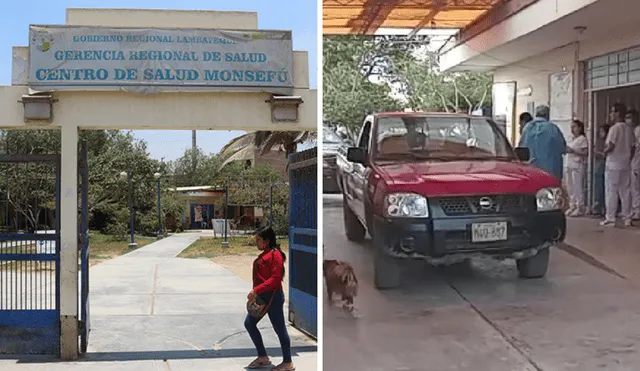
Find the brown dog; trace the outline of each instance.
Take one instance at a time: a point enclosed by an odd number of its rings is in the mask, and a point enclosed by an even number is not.
[[[354,309],[354,299],[358,293],[358,280],[352,267],[349,263],[336,260],[329,260],[325,259],[323,262],[323,273],[327,287],[328,300],[332,301],[334,293],[340,295],[343,302],[343,308],[352,313]]]

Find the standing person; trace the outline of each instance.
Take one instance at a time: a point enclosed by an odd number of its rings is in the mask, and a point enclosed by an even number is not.
[[[528,123],[533,120],[533,118],[529,112],[524,112],[520,114],[519,119],[519,134],[522,135],[524,129],[527,123]]]
[[[636,220],[640,220],[640,116],[637,110],[630,110],[625,117],[625,122],[634,127],[635,151],[632,160],[632,219]]]
[[[618,207],[618,201],[620,201],[621,213],[625,226],[630,226],[632,218],[631,211],[631,161],[634,150],[635,142],[633,128],[625,122],[626,112],[626,107],[620,103],[615,103],[611,109],[611,120],[615,123],[610,129],[605,142],[604,154],[606,155],[605,166],[605,209],[606,207],[605,220],[600,224],[603,226],[610,226],[615,224]]]
[[[594,186],[594,201],[593,214],[599,216],[605,216],[605,194],[604,185],[605,163],[605,155],[602,150],[608,134],[610,126],[607,122],[598,128],[597,143],[597,148],[599,148],[595,155]]]
[[[530,153],[530,163],[539,168],[554,176],[561,181],[563,177],[563,155],[565,154],[567,145],[563,135],[559,128],[553,123],[549,121],[550,115],[549,107],[545,105],[541,105],[536,108],[536,118],[525,126],[518,146],[528,148]]]
[[[573,120],[571,127],[572,137],[566,148],[567,155],[566,159],[567,175],[567,183],[570,199],[570,206],[567,212],[567,216],[575,217],[583,215],[584,209],[584,183],[586,168],[586,163],[588,152],[588,142],[585,134],[584,123],[579,120]]]
[[[284,303],[285,299],[282,284],[285,271],[284,264],[286,260],[286,256],[277,243],[275,231],[269,226],[256,231],[256,242],[258,249],[262,251],[253,263],[253,290],[247,295],[250,301],[259,298],[268,304],[267,313],[280,342],[283,355],[283,362],[270,370],[277,371],[287,371],[296,370],[291,358],[291,346],[284,315]],[[261,318],[256,318],[248,313],[244,324],[258,352],[258,357],[246,367],[250,369],[257,369],[266,367],[272,364],[267,354],[260,331],[258,330],[257,325]]]

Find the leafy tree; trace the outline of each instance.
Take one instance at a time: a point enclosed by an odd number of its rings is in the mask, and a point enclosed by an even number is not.
[[[410,54],[396,57],[397,72],[402,76],[402,93],[408,98],[407,107],[413,110],[457,112],[470,113],[491,104],[492,76],[486,73],[470,72],[454,72],[440,73],[436,55],[428,54],[421,60]]]
[[[156,221],[152,233],[157,229],[157,184],[153,174],[158,171],[167,174],[167,165],[149,157],[145,142],[136,140],[130,132],[116,131],[82,131],[79,139],[87,141],[89,174],[88,200],[89,220],[91,229],[122,234],[122,230],[127,231],[129,223],[128,188],[126,181],[120,179],[119,174],[124,171],[131,171],[133,178],[132,186],[136,213],[136,228],[139,228],[141,218],[154,216]],[[55,178],[52,169],[46,169],[42,164],[37,168],[32,164],[27,172],[17,164],[6,164],[0,170],[13,177],[6,184],[0,196],[12,205],[17,214],[21,215],[22,222],[12,221],[13,228],[25,226],[32,229],[40,219],[40,214],[44,212],[50,215],[49,227],[53,227],[53,211],[55,207]],[[0,147],[5,153],[18,154],[53,154],[60,153],[60,132],[56,130],[13,130],[0,132]],[[170,185],[163,180],[163,194],[167,193],[165,188]]]
[[[401,103],[390,96],[391,90],[387,84],[377,84],[368,79],[379,72],[378,66],[374,66],[370,63],[374,60],[382,64],[381,60],[375,58],[372,53],[377,48],[372,39],[355,36],[347,37],[324,37],[323,42],[323,111],[326,119],[340,123],[351,129],[359,127],[365,115],[375,111],[385,111],[402,109]]]
[[[491,104],[491,86],[492,78],[489,74],[469,72],[461,73],[440,73],[437,55],[428,48],[430,35],[409,39],[403,36],[350,36],[348,37],[324,37],[323,64],[323,104],[325,119],[343,124],[350,128],[352,135],[359,128],[364,114],[375,111],[399,110],[405,108],[413,110],[468,112]]]
[[[194,186],[209,185],[213,183],[222,162],[219,156],[211,155],[204,153],[200,148],[196,148],[195,152],[189,147],[184,153],[182,157],[168,164],[169,170],[173,177],[176,187]],[[192,166],[194,157],[196,166]]]

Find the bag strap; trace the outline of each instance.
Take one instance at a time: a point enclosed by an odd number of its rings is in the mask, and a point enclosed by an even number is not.
[[[275,291],[273,291],[273,292],[268,303],[265,307],[265,313],[267,312],[271,305],[274,297],[275,295]]]

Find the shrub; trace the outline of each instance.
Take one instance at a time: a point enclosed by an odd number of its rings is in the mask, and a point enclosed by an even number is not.
[[[136,218],[136,223],[135,228],[137,232],[145,236],[156,236],[158,231],[158,218],[156,213],[150,212],[145,213],[137,213]]]

